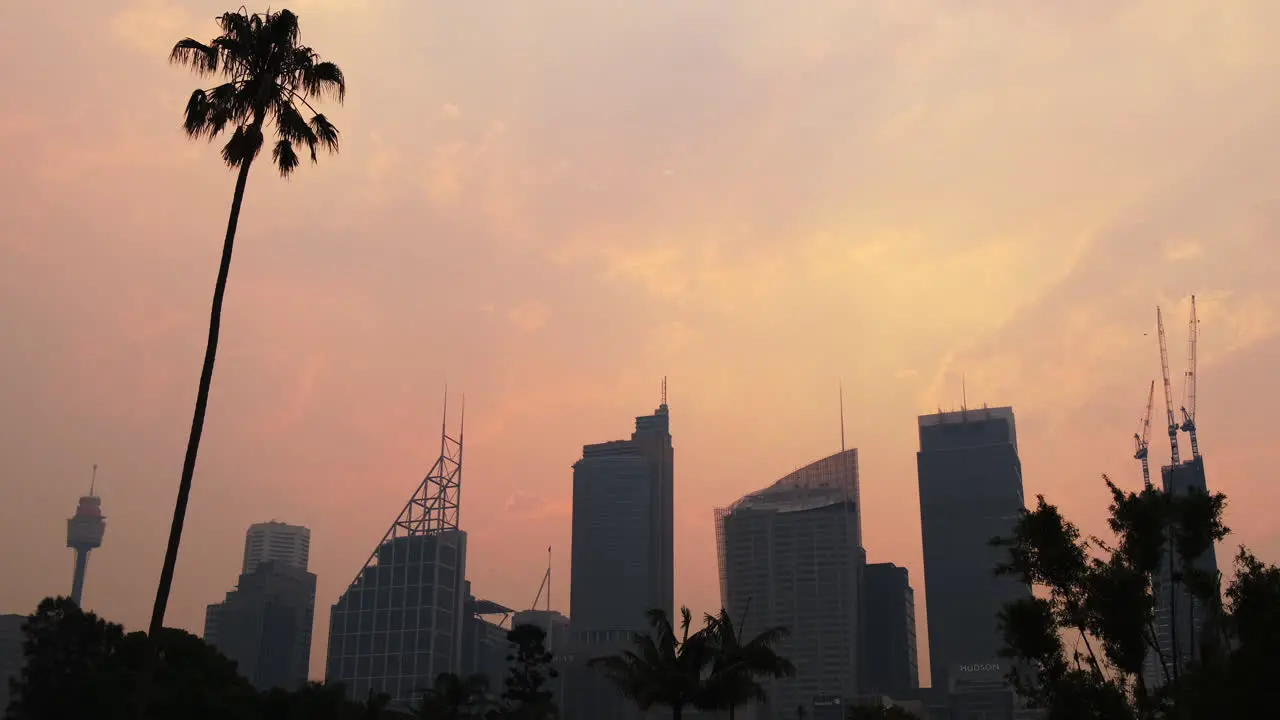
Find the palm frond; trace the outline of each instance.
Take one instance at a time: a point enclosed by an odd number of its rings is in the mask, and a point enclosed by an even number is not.
[[[194,91],[184,111],[184,129],[189,136],[213,139],[229,129],[233,131],[222,150],[223,161],[233,168],[252,161],[261,149],[264,125],[275,124],[277,135],[272,154],[281,173],[288,176],[298,165],[303,146],[315,163],[320,148],[337,153],[339,146],[339,131],[327,117],[312,106],[312,99],[330,97],[341,102],[345,96],[345,77],[335,63],[322,61],[311,48],[302,44],[297,16],[287,10],[253,14],[241,7],[241,11],[224,13],[216,19],[222,33],[207,44],[188,38],[177,43],[170,55],[171,62],[188,66],[199,75],[218,74],[226,80],[218,86]],[[310,119],[305,119],[302,113],[304,106]]]
[[[290,141],[286,139],[279,139],[273,149],[272,156],[282,177],[288,177],[292,172],[299,165],[300,161]]]
[[[263,137],[261,129],[253,125],[239,125],[223,148],[222,153],[223,160],[229,167],[236,168],[254,159],[261,148]]]
[[[308,94],[319,98],[331,97],[340,104],[344,101],[346,88],[344,72],[334,63],[326,61],[313,64],[303,76],[304,81],[303,88]]]
[[[216,133],[210,133],[210,119],[211,105],[206,92],[197,88],[192,94],[187,103],[184,113],[183,127],[189,137],[195,138],[207,136],[211,139]]]
[[[192,38],[186,38],[176,43],[171,51],[169,59],[171,63],[188,66],[199,75],[215,74],[218,70],[219,62],[219,51]]]

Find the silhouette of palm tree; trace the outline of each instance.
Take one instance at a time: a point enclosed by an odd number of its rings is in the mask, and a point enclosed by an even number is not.
[[[337,65],[323,61],[309,46],[302,45],[297,17],[288,10],[256,14],[243,10],[225,13],[216,20],[223,33],[207,44],[188,38],[175,44],[169,61],[187,66],[201,76],[220,76],[223,82],[211,88],[195,90],[186,104],[184,128],[189,137],[214,140],[230,128],[230,136],[220,152],[225,164],[238,172],[213,298],[207,342],[190,433],[166,552],[148,633],[154,636],[162,627],[173,578],[206,410],[217,348],[223,302],[235,236],[250,168],[262,147],[266,124],[274,124],[276,139],[271,155],[280,174],[287,177],[300,163],[298,152],[304,145],[314,163],[320,147],[334,153],[338,148],[338,131],[324,115],[314,110],[311,100],[328,97],[341,102],[345,95],[345,77]]]

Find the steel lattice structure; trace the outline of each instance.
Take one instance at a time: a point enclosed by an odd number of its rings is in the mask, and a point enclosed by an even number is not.
[[[457,437],[450,436],[447,428],[448,398],[446,390],[441,431],[441,447],[439,456],[412,496],[371,554],[364,568],[378,565],[379,550],[396,539],[438,534],[448,530],[459,530],[462,471],[463,441],[465,425],[465,396],[463,400]]]
[[[465,402],[456,438],[449,433],[446,393],[440,455],[332,610],[326,677],[347,687],[350,699],[360,700],[370,691],[385,692],[395,700],[409,702],[443,672],[460,673],[463,642],[463,616],[467,593],[465,575],[466,535],[459,527]]]

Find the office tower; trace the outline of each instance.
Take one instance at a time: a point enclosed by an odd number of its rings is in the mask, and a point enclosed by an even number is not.
[[[28,616],[14,614],[0,614],[0,718],[10,703],[10,679],[18,679],[25,662],[23,647],[24,637],[22,627]]]
[[[304,570],[308,569],[310,534],[309,528],[291,525],[275,521],[252,524],[247,531],[242,569],[242,573],[251,574],[259,563],[272,560]]]
[[[919,417],[920,450],[917,455],[932,688],[936,691],[947,687],[964,669],[1001,663],[1002,642],[996,616],[1008,602],[1031,596],[1030,588],[1013,577],[995,577],[995,566],[1007,560],[1007,549],[990,546],[991,538],[1010,536],[1025,505],[1013,409],[1006,407],[943,413]]]
[[[229,659],[236,662],[239,673],[260,690],[276,689],[295,690],[305,685],[308,677],[314,619],[316,576],[305,569],[277,560],[257,562],[252,571],[241,574],[235,590],[227,593],[224,602],[207,606],[204,639]]]
[[[470,580],[463,583],[466,590],[460,675],[464,677],[483,676],[488,680],[490,690],[497,695],[501,693],[506,673],[509,645],[507,641],[508,629],[502,626],[503,621],[512,615],[514,611],[495,602],[477,598],[472,594]],[[488,618],[498,619],[496,623]]]
[[[77,605],[81,605],[85,576],[87,569],[89,552],[101,546],[105,531],[105,519],[101,507],[101,499],[95,495],[96,464],[89,494],[80,498],[75,515],[67,521],[67,547],[75,549],[75,560],[71,598]]]
[[[797,707],[815,719],[822,713],[838,712],[858,694],[859,575],[866,558],[861,546],[860,510],[857,449],[851,449],[818,461],[793,472],[767,488],[748,495],[715,513],[719,562],[722,581],[722,604],[740,626],[744,637],[750,637],[767,627],[784,626],[791,632],[778,644],[777,651],[797,665],[796,678],[769,682],[767,717],[795,717]]]
[[[913,696],[919,687],[919,680],[914,592],[909,582],[908,570],[892,563],[875,563],[864,566],[862,590],[863,629],[860,640],[862,650],[859,660],[863,680],[860,693],[887,696],[896,700],[903,700]]]
[[[459,529],[463,437],[462,426],[455,440],[443,425],[440,456],[353,581],[332,608],[326,669],[326,679],[343,684],[351,700],[363,701],[371,690],[389,695],[400,705],[411,701],[433,685],[438,674],[461,672],[466,595],[466,533]]]
[[[1153,588],[1156,598],[1155,634],[1159,654],[1150,651],[1146,660],[1144,675],[1149,688],[1158,688],[1166,684],[1166,671],[1171,678],[1176,664],[1179,672],[1200,657],[1202,651],[1203,625],[1207,618],[1208,609],[1195,599],[1184,584],[1173,585],[1171,578],[1184,576],[1184,564],[1171,547],[1166,547],[1161,569],[1153,579]],[[1192,493],[1208,493],[1203,457],[1198,455],[1191,459],[1174,465],[1161,467],[1163,490],[1172,495],[1186,495]],[[1211,546],[1208,551],[1192,562],[1194,568],[1208,577],[1216,577],[1218,570],[1215,549]]]
[[[673,452],[664,382],[663,402],[653,415],[636,417],[636,428],[630,439],[585,446],[582,458],[573,465],[572,556],[570,599],[575,656],[583,660],[613,653],[630,643],[633,632],[648,632],[646,613],[656,607],[671,615],[673,611]],[[628,711],[617,691],[589,668],[575,666],[574,699],[584,706],[566,714],[586,720],[598,717],[618,718]]]
[[[1193,597],[1184,583],[1173,582],[1175,578],[1183,577],[1189,570],[1177,554],[1173,542],[1167,542],[1161,567],[1152,581],[1156,600],[1155,634],[1158,652],[1149,652],[1145,662],[1144,678],[1149,688],[1157,688],[1181,674],[1181,669],[1201,656],[1202,628],[1207,618],[1207,608]],[[1185,374],[1184,399],[1187,404],[1180,408],[1181,422],[1176,418],[1172,397],[1165,329],[1161,310],[1157,307],[1157,321],[1170,451],[1170,464],[1161,468],[1162,490],[1172,496],[1209,493],[1196,425],[1198,323],[1195,298],[1191,296],[1188,334],[1188,367]],[[1191,568],[1209,578],[1217,578],[1218,568],[1215,548],[1211,545],[1205,553],[1191,561]],[[1183,461],[1178,438],[1179,431],[1189,433],[1191,458]],[[1145,475],[1146,467],[1146,439],[1141,437],[1139,449]],[[1149,399],[1147,422],[1151,419]]]

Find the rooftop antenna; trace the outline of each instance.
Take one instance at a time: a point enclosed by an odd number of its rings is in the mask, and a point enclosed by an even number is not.
[[[961,408],[962,412],[967,412],[967,391],[966,376],[962,372],[962,404]]]
[[[447,383],[444,389],[442,416],[441,450],[441,456],[445,455],[445,448],[447,428],[447,412],[448,396]]]
[[[92,467],[91,480],[91,484],[89,496],[95,496],[96,478],[96,473],[98,465],[95,463]]]
[[[665,375],[662,380],[661,391],[661,405],[667,405],[667,379]]]
[[[841,445],[841,452],[845,452],[846,448],[843,406],[843,393],[842,380],[839,386],[840,423]]]

